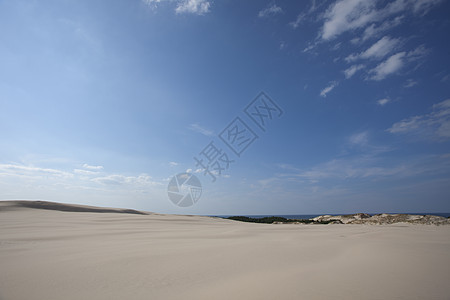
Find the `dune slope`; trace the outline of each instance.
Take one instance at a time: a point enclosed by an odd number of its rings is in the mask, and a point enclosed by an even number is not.
[[[450,226],[411,225],[407,224],[383,225],[284,225],[244,223],[207,217],[125,213],[100,213],[32,208],[10,202],[0,204],[0,300],[27,299],[269,299],[448,299],[450,271]]]

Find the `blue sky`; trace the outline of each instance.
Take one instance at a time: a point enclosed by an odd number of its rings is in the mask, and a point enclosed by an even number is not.
[[[126,207],[166,213],[211,214],[288,214],[378,212],[450,212],[450,45],[448,40],[450,1],[426,0],[366,1],[358,0],[324,1],[212,1],[205,0],[52,1],[0,1],[0,199],[36,199],[106,206]],[[203,195],[193,207],[179,208],[170,202],[166,193],[170,177],[187,169],[202,181]],[[217,137],[235,117],[239,117],[259,136],[239,158]],[[283,114],[270,120],[264,133],[246,116],[243,110],[262,90],[283,110]],[[194,159],[211,141],[234,161],[215,181],[195,164]]]

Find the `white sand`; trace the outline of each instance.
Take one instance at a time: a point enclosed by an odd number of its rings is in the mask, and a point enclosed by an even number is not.
[[[66,212],[26,208],[19,208],[12,210],[0,210],[0,300],[37,299],[216,299],[450,299],[450,226],[410,225],[278,225],[243,223],[204,217],[110,213]]]

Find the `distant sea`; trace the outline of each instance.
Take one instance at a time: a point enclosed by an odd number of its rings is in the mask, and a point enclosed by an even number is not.
[[[300,215],[214,215],[214,217],[218,217],[225,218],[232,216],[244,216],[254,218],[273,217],[271,216],[282,217],[289,219],[308,219],[316,217],[322,215],[334,215],[332,216],[339,215],[344,215],[342,214],[327,214],[325,213],[323,214]],[[403,213],[401,214],[422,215],[432,215],[446,217],[446,218],[450,217],[450,213]],[[374,215],[378,213],[376,213],[370,213],[370,215]],[[391,214],[397,214],[396,212],[394,213],[388,213]]]

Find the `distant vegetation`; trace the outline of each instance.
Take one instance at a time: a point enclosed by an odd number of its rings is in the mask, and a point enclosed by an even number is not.
[[[289,219],[282,217],[275,217],[277,216],[258,218],[254,218],[243,216],[232,216],[225,219],[228,219],[238,221],[247,222],[260,223],[264,223],[271,224],[275,222],[278,223],[294,223],[315,224],[327,224],[331,222],[329,221],[316,221],[309,219]]]
[[[372,224],[376,225],[385,224],[406,223],[415,224],[440,225],[450,225],[450,218],[434,215],[401,214],[384,214],[371,215],[364,213],[355,213],[357,214],[339,215],[334,216],[330,215],[325,215],[310,219],[288,219],[283,217],[275,216],[258,218],[243,216],[232,216],[225,219],[227,219],[244,222],[275,224]]]

